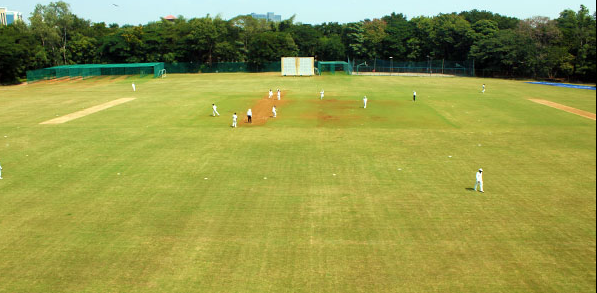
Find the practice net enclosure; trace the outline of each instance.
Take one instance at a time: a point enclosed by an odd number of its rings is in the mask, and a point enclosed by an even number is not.
[[[282,76],[314,76],[314,57],[282,57],[281,64],[281,72]]]

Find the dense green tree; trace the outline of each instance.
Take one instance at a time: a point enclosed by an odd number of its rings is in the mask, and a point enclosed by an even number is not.
[[[490,20],[497,24],[497,25],[500,30],[511,29],[515,29],[518,25],[519,20],[515,18],[511,17],[504,16],[490,12],[486,11],[481,11],[474,9],[475,10],[461,12],[459,15],[464,17],[469,23],[473,24],[481,20]]]
[[[68,64],[67,59],[67,44],[74,22],[74,16],[70,11],[70,5],[62,1],[57,2],[51,2],[47,5],[37,4],[30,18],[32,28],[34,32],[40,39],[50,58],[53,64]]]
[[[408,19],[402,14],[392,13],[381,18],[343,24],[332,22],[315,25],[295,23],[294,16],[280,22],[271,22],[246,15],[238,16],[230,20],[210,16],[188,19],[180,16],[175,20],[161,20],[138,26],[98,23],[92,23],[73,14],[68,4],[62,1],[39,4],[29,18],[30,24],[19,23],[2,29],[2,65],[0,75],[2,82],[24,76],[26,69],[78,63],[175,62],[211,63],[216,62],[249,62],[255,69],[267,62],[278,61],[281,56],[313,56],[320,60],[373,59],[373,58],[416,61],[444,59],[458,61],[474,59],[478,73],[541,78],[565,78],[595,82],[596,62],[596,15],[583,6],[577,11],[564,9],[556,20],[540,17],[522,20],[486,11],[473,10],[427,17],[423,16]]]
[[[323,36],[320,32],[311,25],[307,24],[299,24],[295,25],[288,29],[286,29],[291,35],[299,49],[299,56],[305,56],[303,57],[311,56],[315,56],[318,44],[319,39]]]
[[[595,76],[595,15],[591,16],[587,8],[582,4],[578,12],[571,10],[566,10],[560,13],[560,16],[557,20],[557,25],[563,35],[563,39],[568,51],[573,58],[572,63],[572,74],[581,77]]]
[[[261,33],[254,36],[249,44],[248,61],[255,70],[260,70],[263,64],[270,61],[278,61],[284,56],[288,57],[297,56],[300,51],[289,33],[277,32],[270,32]]]
[[[431,18],[421,16],[419,17],[412,18],[410,22],[412,34],[411,38],[407,40],[406,44],[407,52],[407,58],[409,61],[426,60],[428,56],[434,57],[433,46],[433,40],[432,36],[433,32],[433,22]]]
[[[365,46],[365,30],[362,22],[355,23],[350,23],[346,25],[343,31],[343,41],[345,45],[348,56],[354,59],[358,58],[363,59],[369,57]]]
[[[454,14],[441,14],[432,20],[433,23],[431,33],[431,37],[434,43],[434,52],[435,58],[441,58],[451,60],[466,60],[468,53],[473,42],[474,32],[471,27],[471,25],[464,17]]]
[[[383,49],[380,57],[385,58],[393,57],[399,60],[404,60],[408,59],[407,55],[408,49],[408,41],[412,36],[412,28],[407,19],[403,14],[398,14],[392,13],[391,15],[381,18],[387,23],[386,30],[386,35],[382,42]]]
[[[17,82],[20,77],[24,76],[25,72],[31,64],[35,64],[34,55],[36,44],[35,36],[29,32],[23,23],[15,23],[14,25],[4,26],[0,26],[0,83],[4,84]]]
[[[346,54],[345,49],[340,36],[338,35],[333,35],[329,37],[321,37],[318,41],[318,50],[314,56],[319,60],[328,60],[339,61],[346,60]]]
[[[376,19],[371,20],[367,19],[363,21],[364,39],[364,45],[369,58],[381,56],[383,52],[383,42],[388,35],[386,31],[387,24],[384,20]]]

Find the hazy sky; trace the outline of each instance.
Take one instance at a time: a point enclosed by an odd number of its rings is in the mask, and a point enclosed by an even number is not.
[[[581,2],[574,0],[569,1],[555,0],[503,0],[499,1],[445,0],[411,1],[391,0],[253,0],[199,0],[195,1],[187,0],[118,0],[104,1],[82,0],[66,0],[71,6],[71,10],[79,17],[96,22],[117,23],[121,25],[126,24],[145,24],[151,21],[157,21],[161,17],[171,14],[176,16],[182,15],[186,18],[201,17],[209,14],[213,16],[218,15],[225,19],[254,12],[261,14],[268,12],[274,12],[286,19],[296,13],[295,21],[304,23],[317,24],[324,22],[337,22],[342,23],[353,22],[365,19],[379,18],[392,12],[405,14],[409,19],[418,16],[432,16],[442,13],[458,12],[472,9],[485,10],[522,19],[538,15],[553,18],[557,18],[560,12],[566,9],[578,10],[581,4],[587,5],[592,15],[595,11],[595,0]],[[10,10],[23,12],[23,18],[28,19],[36,4],[46,4],[57,1],[27,0],[0,0],[0,7],[6,7]]]

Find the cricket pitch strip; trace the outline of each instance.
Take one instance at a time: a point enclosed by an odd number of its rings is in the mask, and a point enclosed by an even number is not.
[[[544,100],[538,99],[529,99],[530,101],[548,106],[554,108],[561,110],[581,116],[592,120],[596,120],[596,114],[589,112],[570,107],[560,104]]]
[[[44,125],[59,124],[65,123],[97,112],[125,103],[130,102],[136,98],[123,98],[115,100],[99,105],[95,106],[79,111],[69,114],[53,119],[40,123]]]

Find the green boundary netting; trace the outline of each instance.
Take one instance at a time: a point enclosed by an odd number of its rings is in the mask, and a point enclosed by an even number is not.
[[[412,73],[439,74],[444,74],[466,76],[474,76],[474,64],[472,60],[462,61],[434,60],[430,59],[426,61],[402,61],[375,59],[370,60],[355,60],[353,65],[354,71],[357,74],[364,72],[369,73]]]
[[[167,73],[221,73],[244,72],[279,72],[281,69],[281,61],[275,62],[267,62],[260,64],[254,64],[243,62],[219,62],[208,64],[210,63],[188,63],[184,62],[174,63],[166,63],[165,66]]]
[[[152,74],[155,77],[160,77],[164,70],[168,73],[214,73],[237,72],[279,72],[281,69],[281,61],[276,61],[256,64],[241,62],[194,63],[192,62],[168,63],[142,63],[120,64],[92,64],[70,65],[59,66],[35,70],[27,71],[27,76],[28,82],[33,82],[43,80],[71,78],[87,78],[105,75],[139,75],[144,76]]]
[[[41,80],[71,78],[88,78],[96,76],[109,75],[138,75],[142,76],[152,75],[155,77],[159,77],[164,69],[164,63],[158,62],[156,63],[141,63],[119,64],[90,64],[68,65],[58,66],[36,70],[27,71],[27,78],[28,82],[33,82]]]
[[[317,67],[319,75],[320,75],[326,72],[330,72],[331,74],[335,74],[337,70],[338,71],[342,71],[346,73],[347,74],[351,74],[352,70],[351,65],[349,62],[343,61],[318,61],[317,63]]]

